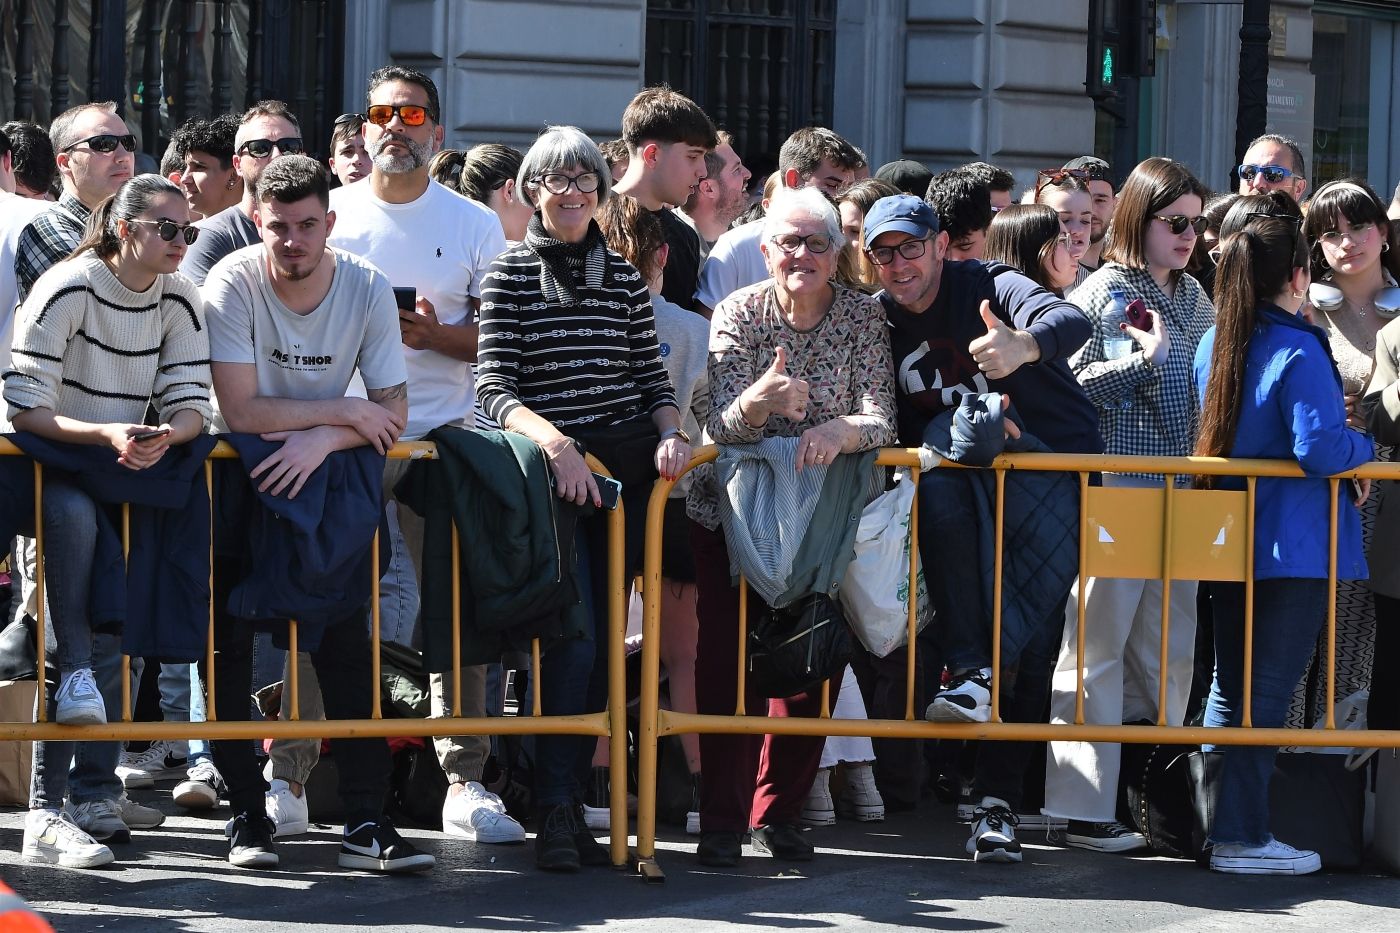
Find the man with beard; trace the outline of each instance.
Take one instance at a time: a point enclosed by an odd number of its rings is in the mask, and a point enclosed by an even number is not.
[[[186,253],[179,270],[198,285],[202,285],[210,270],[221,258],[241,248],[261,241],[253,218],[256,208],[255,192],[259,178],[270,162],[278,156],[301,153],[304,149],[298,121],[284,102],[265,99],[255,104],[244,113],[234,139],[233,167],[243,182],[242,201],[198,222],[200,236]]]
[[[375,264],[395,286],[416,288],[416,306],[399,309],[398,318],[408,376],[408,416],[401,440],[419,440],[439,426],[471,427],[475,396],[470,364],[476,360],[477,326],[472,319],[479,304],[481,278],[506,245],[501,223],[491,210],[430,179],[427,165],[443,143],[438,90],[429,76],[408,67],[386,66],[370,75],[364,136],[373,167],[367,180],[335,189],[329,198],[336,222],[328,243]],[[524,842],[524,830],[480,783],[489,748],[487,737],[437,737],[434,746],[451,785],[443,809],[444,831],[481,843]],[[318,757],[318,742],[295,741],[273,743],[273,787],[288,810],[304,810],[297,798]],[[391,572],[421,576],[423,519],[405,506],[396,511],[412,566],[397,549],[391,557]],[[462,667],[462,716],[485,716],[485,666]],[[443,675],[431,675],[432,715],[447,716]],[[409,465],[408,460],[388,460],[384,480],[386,500]],[[315,671],[301,659],[302,698],[314,697]]]
[[[712,246],[749,204],[748,184],[751,174],[733,147],[731,135],[721,129],[717,133],[718,145],[705,155],[706,173],[681,207],[675,209],[676,216],[691,226],[699,236],[701,263],[706,259]]]
[[[1080,260],[1080,265],[1090,272],[1097,270],[1102,263],[1101,256],[1105,236],[1116,205],[1116,196],[1111,178],[1109,164],[1103,160],[1093,156],[1081,156],[1071,160],[1064,165],[1064,169],[1082,169],[1087,175],[1087,185],[1091,196],[1092,212],[1089,249]]]

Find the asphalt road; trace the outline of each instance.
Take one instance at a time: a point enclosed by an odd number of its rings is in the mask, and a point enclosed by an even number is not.
[[[61,931],[313,931],[365,927],[407,930],[571,931],[600,929],[654,933],[708,930],[738,930],[1135,931],[1400,931],[1400,880],[1374,872],[1321,874],[1297,878],[1261,878],[1218,875],[1169,859],[1121,857],[1048,847],[1040,834],[1024,833],[1026,860],[1020,865],[974,865],[962,850],[966,829],[952,822],[951,808],[932,804],[880,824],[843,823],[812,832],[819,849],[816,861],[798,867],[751,855],[735,870],[704,870],[693,859],[693,841],[673,831],[663,838],[659,853],[666,883],[646,885],[638,876],[605,868],[552,877],[533,868],[533,846],[482,846],[430,832],[404,831],[439,857],[437,871],[423,877],[381,877],[336,869],[337,832],[327,826],[279,844],[280,871],[244,872],[227,866],[222,824],[227,809],[206,817],[178,816],[166,790],[136,794],[172,815],[165,825],[117,848],[118,862],[102,870],[76,871],[21,863],[22,811],[0,810],[0,875]]]

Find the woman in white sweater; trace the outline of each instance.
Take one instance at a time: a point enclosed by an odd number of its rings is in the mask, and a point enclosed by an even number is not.
[[[11,368],[4,376],[4,394],[13,428],[59,442],[108,447],[122,466],[139,471],[155,465],[172,444],[184,444],[206,429],[211,416],[209,348],[198,290],[176,271],[189,243],[197,237],[181,190],[157,175],[133,177],[91,214],[85,235],[69,258],[55,265],[40,278],[17,314]],[[43,496],[46,583],[61,676],[53,717],[59,723],[105,723],[107,712],[93,675],[94,640],[88,605],[97,524],[94,500],[70,483],[48,475]],[[105,847],[70,847],[42,825],[26,833],[26,857],[83,867],[112,857]],[[67,761],[49,755],[54,767],[36,770],[31,808],[40,821],[55,820],[66,790]],[[143,424],[149,406],[157,412],[157,426]]]

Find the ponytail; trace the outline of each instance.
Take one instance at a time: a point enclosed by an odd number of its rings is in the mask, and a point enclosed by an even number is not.
[[[117,226],[117,220],[133,220],[146,211],[158,196],[170,194],[183,198],[181,190],[166,178],[153,174],[142,174],[129,179],[112,195],[101,202],[88,217],[82,238],[67,258],[73,258],[89,250],[95,251],[99,257],[106,259],[116,255],[120,249],[121,241]]]

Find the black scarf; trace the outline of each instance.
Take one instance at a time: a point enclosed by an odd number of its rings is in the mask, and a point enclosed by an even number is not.
[[[541,261],[541,290],[546,301],[552,304],[572,305],[577,303],[579,286],[601,288],[606,267],[606,245],[596,221],[590,220],[589,228],[581,241],[574,243],[562,242],[549,235],[544,227],[541,214],[537,212],[529,219],[524,243],[539,256]]]

